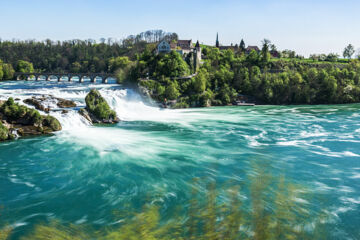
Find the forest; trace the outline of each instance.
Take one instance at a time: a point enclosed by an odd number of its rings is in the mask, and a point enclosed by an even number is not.
[[[194,78],[177,80],[171,74],[175,73],[180,76],[184,76],[192,71],[189,64],[174,52],[164,56],[153,56],[149,51],[145,51],[139,58],[135,68],[136,76],[132,79],[144,79],[147,73],[150,79],[139,81],[141,85],[149,89],[153,97],[159,101],[176,100],[175,107],[194,107],[228,105],[232,104],[240,99],[249,98],[260,104],[330,104],[359,102],[360,84],[360,61],[356,59],[348,60],[339,58],[333,54],[328,54],[329,58],[309,60],[298,56],[282,58],[275,58],[271,56],[270,41],[264,41],[260,53],[253,50],[247,54],[240,49],[236,51],[231,49],[223,50],[213,47],[203,46],[203,63]],[[171,57],[172,61],[165,60]],[[167,69],[168,73],[161,70]]]
[[[312,55],[307,60],[290,50],[278,51],[275,45],[268,40],[263,39],[261,51],[245,52],[243,40],[237,48],[223,50],[210,46],[202,45],[202,65],[194,70],[191,53],[183,56],[174,51],[167,54],[157,54],[154,50],[159,40],[176,41],[179,36],[175,33],[169,33],[159,30],[154,30],[141,33],[135,36],[130,36],[120,41],[101,39],[99,43],[92,39],[84,40],[59,41],[55,42],[48,40],[40,42],[32,40],[24,41],[0,41],[0,80],[12,79],[14,72],[53,72],[64,73],[69,72],[76,73],[103,72],[116,74],[119,83],[132,82],[146,88],[154,99],[166,105],[171,101],[171,107],[179,108],[230,105],[244,99],[249,99],[258,104],[323,104],[354,103],[360,101],[360,63],[358,59],[353,59],[354,48],[351,44],[344,49],[344,59],[340,59],[338,55],[331,53],[327,55]],[[180,78],[195,73],[193,78]]]

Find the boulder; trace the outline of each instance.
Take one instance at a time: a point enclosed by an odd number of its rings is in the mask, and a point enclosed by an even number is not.
[[[89,123],[93,124],[92,117],[91,119],[90,115],[86,109],[83,108],[79,110],[79,114],[83,116]]]
[[[73,101],[60,98],[56,98],[58,101],[57,106],[61,108],[72,108],[77,106],[75,102]]]
[[[86,107],[85,109],[80,111],[79,113],[85,117],[86,119],[90,118],[92,123],[98,123],[111,124],[116,123],[120,121],[118,117],[116,116],[116,112],[111,109],[106,101],[101,95],[99,91],[95,89],[92,89],[86,97],[85,99],[86,103]]]
[[[62,128],[60,122],[54,117],[49,115],[47,116],[42,116],[42,127],[47,129],[46,131],[54,132],[55,131],[60,131]]]
[[[60,108],[73,108],[77,106],[75,102],[70,100],[67,100],[62,98],[58,98],[51,95],[44,95],[41,97],[34,97],[27,99],[24,100],[24,103],[33,106],[38,110],[40,110],[48,113],[51,109],[46,107],[44,102],[47,101],[56,103],[56,105]]]

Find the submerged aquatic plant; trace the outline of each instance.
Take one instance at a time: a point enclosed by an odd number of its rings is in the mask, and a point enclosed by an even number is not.
[[[187,239],[208,240],[256,239],[263,240],[326,239],[325,224],[321,223],[324,217],[323,212],[318,215],[309,212],[308,207],[311,201],[310,195],[304,186],[292,183],[284,176],[275,178],[271,173],[271,166],[265,162],[254,164],[250,177],[251,183],[248,187],[231,183],[230,187],[217,187],[215,180],[201,182],[198,178],[193,181],[190,200],[187,205],[181,207],[179,213],[175,211],[170,218],[166,218],[160,214],[161,206],[153,203],[144,205],[141,211],[129,214],[116,226],[108,227],[95,231],[85,226],[66,225],[56,221],[47,224],[37,225],[31,233],[22,239],[38,239],[42,240],[49,239],[97,239],[110,240],[114,239],[125,240],[183,240]],[[314,222],[315,228],[310,230],[305,227]],[[198,189],[205,189],[205,193],[200,191]]]

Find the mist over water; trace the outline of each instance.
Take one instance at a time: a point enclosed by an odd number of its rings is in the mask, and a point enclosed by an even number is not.
[[[324,208],[328,212],[327,221],[334,225],[333,239],[355,239],[360,221],[360,105],[286,106],[226,107],[179,110],[160,109],[143,100],[135,91],[110,84],[82,84],[72,83],[11,81],[0,83],[0,99],[6,99],[11,96],[23,100],[32,96],[50,95],[76,101],[78,107],[63,115],[60,111],[50,113],[62,123],[63,130],[52,136],[16,140],[0,144],[0,205],[4,206],[0,216],[15,227],[15,232],[20,236],[36,223],[56,219],[76,224],[86,223],[96,226],[106,226],[122,220],[112,214],[116,210],[126,209],[129,205],[140,208],[148,199],[161,203],[164,214],[179,205],[185,204],[189,199],[189,186],[194,177],[211,177],[221,183],[232,182],[247,184],[246,175],[254,171],[251,163],[256,159],[265,159],[271,162],[275,176],[283,175],[304,186],[324,200],[321,206],[308,202],[309,211],[317,212]],[[76,112],[85,105],[85,97],[91,88],[97,88],[123,121],[113,126],[92,126]],[[49,107],[56,108],[54,103],[49,102]]]

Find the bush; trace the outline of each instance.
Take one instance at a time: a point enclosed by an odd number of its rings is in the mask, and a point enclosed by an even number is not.
[[[1,120],[0,123],[0,141],[2,141],[7,140],[9,136],[9,132],[7,128],[1,123]]]
[[[22,119],[25,121],[29,124],[40,124],[42,119],[40,113],[34,109],[31,109],[25,106],[20,105],[14,102],[13,98],[10,97],[5,103],[1,106],[0,111],[4,115],[7,120],[12,121],[19,121],[17,120]]]

